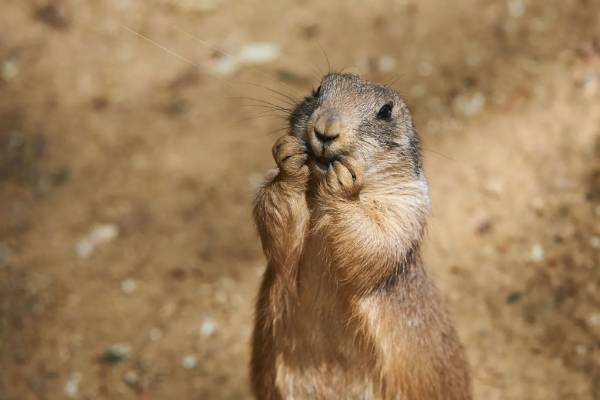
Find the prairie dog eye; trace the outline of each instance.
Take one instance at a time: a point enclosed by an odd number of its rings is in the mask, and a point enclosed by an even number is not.
[[[312,96],[316,98],[317,97],[319,97],[321,90],[321,85],[320,85],[317,87],[319,88],[313,89],[312,94]]]
[[[381,107],[377,114],[377,119],[388,121],[390,121],[392,117],[393,103],[394,102],[389,102],[387,103]]]

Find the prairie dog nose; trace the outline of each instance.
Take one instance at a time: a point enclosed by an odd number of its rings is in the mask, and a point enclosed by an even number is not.
[[[316,120],[314,124],[314,132],[317,139],[324,144],[331,142],[338,138],[342,132],[343,128],[343,125],[340,117],[334,114],[325,113],[327,114],[320,115]]]

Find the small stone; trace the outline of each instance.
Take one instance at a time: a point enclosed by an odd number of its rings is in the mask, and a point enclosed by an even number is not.
[[[453,108],[458,112],[466,116],[474,116],[480,113],[485,107],[486,103],[486,99],[482,92],[476,92],[471,94],[464,93],[456,96],[453,102]]]
[[[600,237],[598,236],[592,236],[590,239],[590,245],[594,248],[600,248]]]
[[[131,4],[130,0],[112,0],[112,2],[115,7],[116,8],[120,10],[126,10],[130,8]]]
[[[490,195],[492,195],[498,197],[504,192],[504,186],[502,182],[497,180],[488,180],[484,182],[483,187],[484,192]]]
[[[589,316],[587,320],[589,325],[593,327],[600,327],[600,313],[596,313]]]
[[[63,29],[68,27],[70,23],[69,19],[68,19],[65,7],[63,3],[59,1],[54,1],[47,4],[37,9],[35,13],[35,17],[42,22],[54,28],[59,29]]]
[[[104,352],[101,357],[102,361],[108,364],[116,364],[127,359],[130,354],[130,347],[125,344],[115,344],[110,347],[106,350]]]
[[[493,224],[491,220],[487,219],[486,219],[479,224],[476,230],[477,234],[483,235],[484,234],[490,233],[493,229]]]
[[[197,367],[198,363],[197,357],[194,355],[187,355],[182,359],[181,364],[184,369],[193,369]]]
[[[204,337],[208,337],[212,335],[215,332],[216,328],[216,322],[211,318],[206,318],[202,323],[200,328],[199,329],[199,334]]]
[[[256,42],[245,45],[241,49],[238,56],[240,63],[247,64],[262,64],[271,62],[278,58],[280,54],[279,46],[273,43],[265,42]]]
[[[508,9],[510,16],[514,18],[518,18],[524,15],[525,11],[525,6],[523,0],[509,0],[508,3]]]
[[[92,254],[94,250],[94,246],[90,241],[86,239],[83,239],[78,242],[77,242],[75,250],[77,255],[82,258],[87,258]]]
[[[64,389],[65,396],[70,399],[73,399],[77,396],[81,379],[81,374],[77,372],[71,374],[65,384]]]
[[[140,381],[140,377],[137,371],[133,370],[130,370],[125,373],[123,380],[124,379],[125,383],[132,387],[136,387],[138,386]]]
[[[191,12],[207,12],[214,11],[219,6],[220,0],[176,0],[176,4],[181,10]]]
[[[155,342],[161,339],[163,335],[162,331],[159,328],[155,327],[154,327],[149,330],[149,336],[151,340]]]
[[[90,237],[94,242],[99,243],[107,242],[112,240],[118,236],[119,231],[117,226],[113,224],[100,224],[95,227],[91,233]]]
[[[544,260],[545,256],[545,252],[543,246],[540,244],[534,244],[531,249],[530,252],[530,260],[534,262],[540,262]]]
[[[216,59],[212,64],[210,68],[211,72],[216,75],[223,76],[228,76],[234,74],[239,68],[239,63],[236,58],[228,55],[224,55]]]
[[[4,81],[8,82],[12,80],[18,75],[19,71],[18,65],[17,61],[13,59],[10,59],[2,63],[2,67],[0,73],[1,76]]]
[[[378,69],[383,72],[390,72],[396,69],[397,63],[395,58],[391,56],[382,56],[378,61]]]
[[[134,280],[130,278],[123,280],[121,283],[121,290],[126,294],[130,294],[134,292],[137,288],[137,284],[135,280]]]
[[[98,224],[86,236],[76,243],[75,251],[78,256],[82,258],[87,258],[93,253],[97,245],[107,243],[113,240],[118,236],[119,232],[118,226],[111,224]]]
[[[506,301],[509,304],[513,304],[519,301],[520,301],[523,296],[523,293],[521,292],[515,291],[513,292],[512,292],[507,296]]]
[[[575,352],[580,356],[585,356],[587,353],[587,349],[584,345],[580,344],[579,344],[575,346]]]
[[[311,25],[304,26],[301,30],[302,35],[307,39],[312,39],[319,35],[320,31],[320,29],[318,25],[314,24],[309,24]]]
[[[587,72],[581,79],[581,85],[584,95],[588,97],[593,97],[597,93],[599,85],[599,80],[597,74],[594,72]]]

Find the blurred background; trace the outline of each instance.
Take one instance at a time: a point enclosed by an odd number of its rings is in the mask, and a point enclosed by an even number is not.
[[[594,0],[411,0],[382,1],[251,0],[1,0],[0,15],[0,399],[249,399],[247,372],[253,304],[264,262],[250,214],[251,197],[264,172],[273,165],[269,148],[285,127],[285,109],[289,99],[305,96],[329,68],[358,73],[377,82],[392,83],[410,103],[424,144],[425,169],[431,185],[433,206],[424,258],[449,305],[472,366],[476,399],[600,399],[600,1]]]

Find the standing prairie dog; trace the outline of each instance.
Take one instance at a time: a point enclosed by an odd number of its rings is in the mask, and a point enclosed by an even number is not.
[[[469,375],[462,348],[436,289],[422,266],[420,246],[430,206],[427,183],[422,171],[419,141],[408,108],[398,93],[388,87],[368,82],[355,75],[332,73],[324,77],[319,88],[297,105],[290,116],[290,133],[275,142],[273,153],[278,169],[271,173],[255,198],[254,215],[268,263],[257,300],[251,364],[251,375],[254,394],[260,400],[289,399],[345,399],[460,400],[471,399]]]

